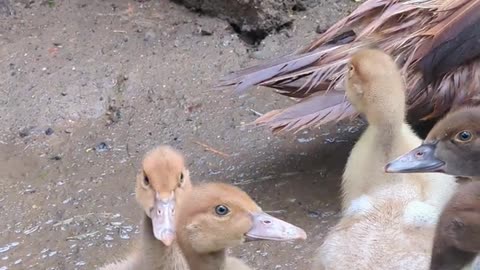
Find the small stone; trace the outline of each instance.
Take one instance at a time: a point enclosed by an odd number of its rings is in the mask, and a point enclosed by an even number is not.
[[[29,136],[31,132],[32,128],[30,127],[24,127],[26,128],[22,128],[19,132],[19,136],[22,138]]]
[[[147,32],[146,30],[144,37],[144,41],[147,42],[154,40],[156,37],[156,35],[154,31],[150,30],[148,30]]]
[[[48,136],[53,134],[54,132],[54,130],[53,129],[49,127],[49,129],[48,127],[45,131],[45,135],[47,135]]]
[[[321,34],[325,32],[326,30],[326,28],[320,25],[318,25],[315,30],[316,33]]]
[[[209,36],[213,35],[213,32],[202,29],[200,29],[199,32],[200,35],[203,36]]]
[[[307,215],[312,218],[316,218],[320,217],[320,213],[319,213],[316,211],[308,211],[308,214]]]
[[[60,156],[56,155],[54,156],[53,156],[49,159],[51,160],[58,161],[62,159]]]
[[[99,143],[99,144],[94,147],[96,148],[94,148],[96,152],[105,152],[109,150],[109,146],[104,142],[103,142]]]
[[[307,8],[304,2],[297,2],[292,8],[293,11],[306,11],[307,9]]]
[[[115,239],[111,236],[109,234],[108,236],[107,234],[104,238],[105,241],[111,241]]]

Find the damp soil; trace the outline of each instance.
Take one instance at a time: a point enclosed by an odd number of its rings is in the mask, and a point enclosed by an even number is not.
[[[135,174],[144,153],[158,144],[169,144],[183,151],[187,158],[194,182],[221,181],[237,185],[249,193],[263,209],[305,229],[309,240],[290,243],[257,242],[247,244],[232,251],[255,269],[309,269],[311,261],[325,234],[339,217],[339,186],[342,172],[348,153],[360,133],[362,123],[344,122],[293,134],[273,135],[268,129],[249,125],[259,114],[294,102],[260,87],[240,96],[229,90],[213,90],[214,85],[219,76],[293,51],[312,40],[322,31],[353,9],[356,3],[349,0],[323,0],[313,8],[292,13],[293,22],[290,26],[269,34],[255,47],[242,40],[227,21],[199,14],[166,0],[136,1],[86,1],[21,0],[13,2],[0,13],[0,171],[0,269],[93,269],[125,255],[137,237],[141,213],[135,204],[134,193]]]

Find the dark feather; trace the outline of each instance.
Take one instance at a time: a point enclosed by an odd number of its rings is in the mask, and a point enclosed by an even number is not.
[[[419,66],[423,73],[426,85],[437,79],[441,78],[446,74],[462,65],[466,64],[480,56],[480,10],[476,14],[477,19],[475,22],[469,25],[452,38],[440,44],[432,50],[420,61]]]

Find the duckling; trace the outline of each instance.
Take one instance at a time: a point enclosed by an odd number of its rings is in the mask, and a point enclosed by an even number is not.
[[[380,50],[362,49],[352,55],[348,67],[346,85],[348,99],[360,113],[364,114],[368,122],[368,127],[355,145],[348,159],[342,181],[343,202],[342,203],[343,215],[340,221],[329,233],[320,248],[313,264],[313,269],[326,269],[331,270],[356,269],[360,270],[383,269],[395,270],[412,269],[424,270],[428,268],[435,225],[441,210],[450,197],[456,186],[454,177],[437,174],[425,174],[399,175],[387,174],[384,170],[384,165],[392,158],[410,149],[421,141],[413,132],[405,120],[405,103],[404,84],[398,68],[392,58]]]
[[[169,146],[162,145],[147,153],[142,162],[142,170],[137,174],[136,183],[136,200],[143,210],[143,219],[140,240],[132,253],[125,260],[105,266],[100,270],[135,270],[139,269],[146,270],[177,270],[188,269],[188,266],[175,240],[175,210],[191,189],[191,183],[189,173],[185,165],[184,158],[179,152]]]
[[[422,145],[392,161],[386,165],[385,171],[392,173],[406,173],[441,172],[452,175],[472,178],[474,180],[480,180],[480,107],[466,107],[450,113],[443,119],[438,122],[429,133]],[[445,269],[452,270],[461,269],[471,264],[480,250],[480,182],[476,181],[461,185],[445,207],[439,219],[435,234],[430,270],[441,270]]]
[[[363,49],[353,54],[349,63],[346,81],[346,94],[348,99],[359,112],[365,115],[368,123],[368,127],[353,148],[347,162],[342,181],[342,193],[343,197],[342,208],[346,214],[359,211],[365,208],[371,207],[369,193],[384,186],[404,181],[422,195],[419,199],[434,205],[443,206],[450,196],[455,185],[453,178],[447,176],[434,174],[422,175],[411,175],[407,177],[403,175],[385,174],[384,165],[393,158],[411,149],[420,143],[421,139],[416,135],[405,121],[405,86],[398,67],[390,56],[379,50],[371,49]],[[441,179],[443,184],[431,184],[433,179]]]
[[[403,155],[392,161],[385,166],[385,171],[391,173],[439,172],[446,173],[450,175],[469,177],[480,177],[480,139],[478,139],[480,132],[480,107],[466,107],[450,113],[436,124],[428,134],[422,145]]]
[[[306,233],[302,229],[267,214],[243,191],[233,186],[220,183],[208,183],[194,187],[191,193],[179,207],[177,217],[177,237],[179,245],[185,256],[191,270],[247,270],[251,268],[236,258],[226,256],[226,249],[234,247],[251,240],[272,240],[279,241],[283,240],[306,239]]]

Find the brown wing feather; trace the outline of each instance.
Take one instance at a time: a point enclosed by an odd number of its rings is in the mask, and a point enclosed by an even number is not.
[[[355,115],[355,111],[352,107],[346,100],[343,92],[333,91],[329,91],[325,93],[316,93],[285,109],[272,111],[258,118],[255,122],[256,124],[269,126],[271,130],[275,132],[286,131],[295,131],[297,132],[309,126],[320,125]]]
[[[252,86],[261,85],[276,89],[278,93],[287,96],[301,98],[299,102],[287,108],[268,113],[258,119],[256,123],[270,126],[275,131],[287,130],[293,131],[335,120],[340,120],[354,113],[346,100],[326,107],[332,99],[320,96],[327,90],[341,90],[345,66],[351,53],[359,48],[367,46],[375,46],[393,55],[406,78],[408,99],[409,118],[414,120],[438,118],[455,106],[478,103],[480,88],[478,58],[480,47],[475,43],[480,31],[469,27],[480,17],[480,0],[367,0],[348,16],[339,21],[331,27],[316,40],[294,54],[282,59],[235,73],[221,81],[221,86],[236,86],[237,91],[244,91]],[[446,41],[450,42],[455,39],[461,46],[442,47]],[[423,74],[431,74],[424,82]],[[466,53],[469,48],[474,48],[473,53]]]

